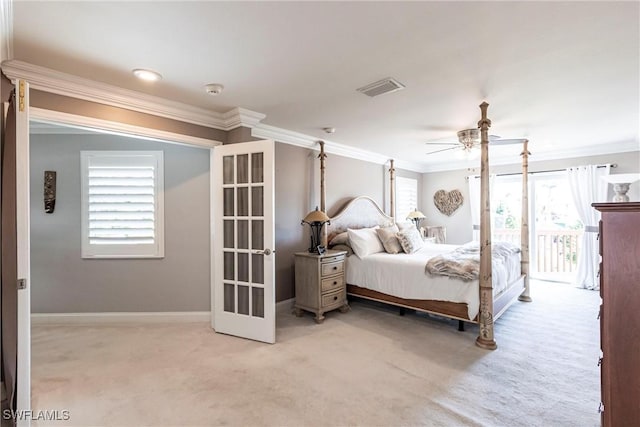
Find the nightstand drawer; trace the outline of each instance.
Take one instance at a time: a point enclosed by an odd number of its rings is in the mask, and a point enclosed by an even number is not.
[[[321,263],[324,264],[340,261],[344,260],[344,255],[339,255],[335,256],[326,256],[322,258]]]
[[[344,279],[342,275],[336,277],[324,279],[322,280],[321,289],[322,292],[329,291],[342,288],[344,287]]]
[[[340,273],[343,272],[344,268],[344,262],[342,261],[338,261],[336,262],[326,263],[322,263],[321,268],[321,275],[323,276],[327,276]]]
[[[333,305],[342,305],[345,300],[345,289],[340,291],[331,293],[323,294],[322,297],[322,308],[326,308]]]

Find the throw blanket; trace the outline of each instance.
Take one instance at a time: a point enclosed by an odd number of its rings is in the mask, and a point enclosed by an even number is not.
[[[434,257],[428,260],[425,270],[425,274],[448,276],[458,278],[464,281],[470,281],[478,278],[479,274],[480,258],[480,250],[478,242],[470,242],[451,252]],[[501,260],[503,261],[512,254],[520,252],[520,248],[510,243],[504,242],[494,242],[492,245],[492,261]]]

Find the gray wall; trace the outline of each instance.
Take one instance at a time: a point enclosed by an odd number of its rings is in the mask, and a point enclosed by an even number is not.
[[[472,239],[471,222],[471,211],[469,205],[468,186],[466,176],[479,174],[481,170],[477,168],[433,173],[427,173],[422,175],[422,212],[428,217],[422,224],[433,225],[445,225],[447,230],[447,243],[462,244]],[[560,169],[564,169],[568,167],[592,164],[616,163],[619,167],[611,169],[611,174],[640,172],[640,151],[634,152],[535,162],[535,155],[530,158],[529,168],[530,172]],[[459,189],[464,197],[464,203],[450,218],[439,212],[433,203],[433,194],[440,189],[448,191]],[[517,173],[521,171],[521,164],[499,166],[491,167],[491,173]],[[640,181],[632,185],[628,194],[633,202],[640,200]],[[613,193],[610,187],[610,194],[609,201]]]
[[[319,181],[319,162],[315,159],[319,152],[283,143],[275,143],[275,228],[277,254],[276,259],[276,300],[281,301],[294,297],[294,253],[307,250],[309,243],[309,228],[300,224],[302,218],[320,202]],[[328,154],[326,161],[326,186],[327,208],[329,216],[335,215],[352,197],[363,195],[371,196],[382,207],[386,182],[385,181],[385,166],[332,154]],[[398,175],[418,178],[420,187],[420,174],[401,170],[397,170]]]
[[[209,150],[109,135],[36,135],[31,135],[31,211],[32,309],[34,313],[65,312],[208,311],[210,307],[209,214]],[[80,150],[164,150],[165,190],[165,257],[161,259],[130,260],[82,259],[80,255],[81,208],[80,203]],[[57,170],[57,197],[55,213],[45,214],[43,208],[43,170]]]

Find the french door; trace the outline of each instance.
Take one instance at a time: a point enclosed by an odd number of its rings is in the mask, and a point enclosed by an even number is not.
[[[213,327],[218,332],[269,343],[275,343],[275,310],[274,269],[275,264],[274,233],[274,142],[270,140],[217,146],[213,149],[211,170],[212,178],[212,199],[213,241],[212,248],[213,268],[212,293]]]
[[[31,409],[30,370],[31,353],[30,340],[30,246],[29,175],[29,84],[23,80],[15,80],[16,96],[12,106],[3,108],[7,111],[7,128],[11,127],[15,134],[4,141],[2,164],[2,229],[3,329],[3,339],[5,346],[5,360],[9,354],[13,361],[3,361],[8,390],[8,398],[12,400],[10,408],[22,413]],[[30,424],[28,419],[18,417],[15,422],[18,426]]]

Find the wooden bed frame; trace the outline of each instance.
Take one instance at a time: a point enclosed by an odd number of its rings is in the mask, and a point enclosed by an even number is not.
[[[488,131],[491,123],[487,116],[488,103],[484,102],[480,105],[481,119],[478,123],[481,133],[481,206],[479,292],[480,306],[478,315],[473,319],[468,318],[467,304],[442,301],[405,299],[371,290],[352,284],[347,284],[347,291],[349,295],[439,315],[463,321],[479,324],[479,335],[475,342],[479,347],[492,350],[498,348],[494,336],[494,321],[517,299],[526,302],[531,302],[528,273],[529,269],[528,190],[528,140],[523,140],[522,165],[522,211],[521,234],[521,276],[498,295],[493,295],[491,263],[491,237],[488,147],[489,142]],[[394,161],[390,160],[390,202],[391,216],[386,215],[374,201],[368,197],[364,196],[354,198],[336,215],[332,218],[322,238],[325,246],[330,237],[349,228],[360,228],[391,225],[395,222],[394,215],[395,198],[394,187],[395,176]],[[325,213],[326,202],[324,172],[326,155],[321,143],[320,161],[321,171],[321,206]]]

